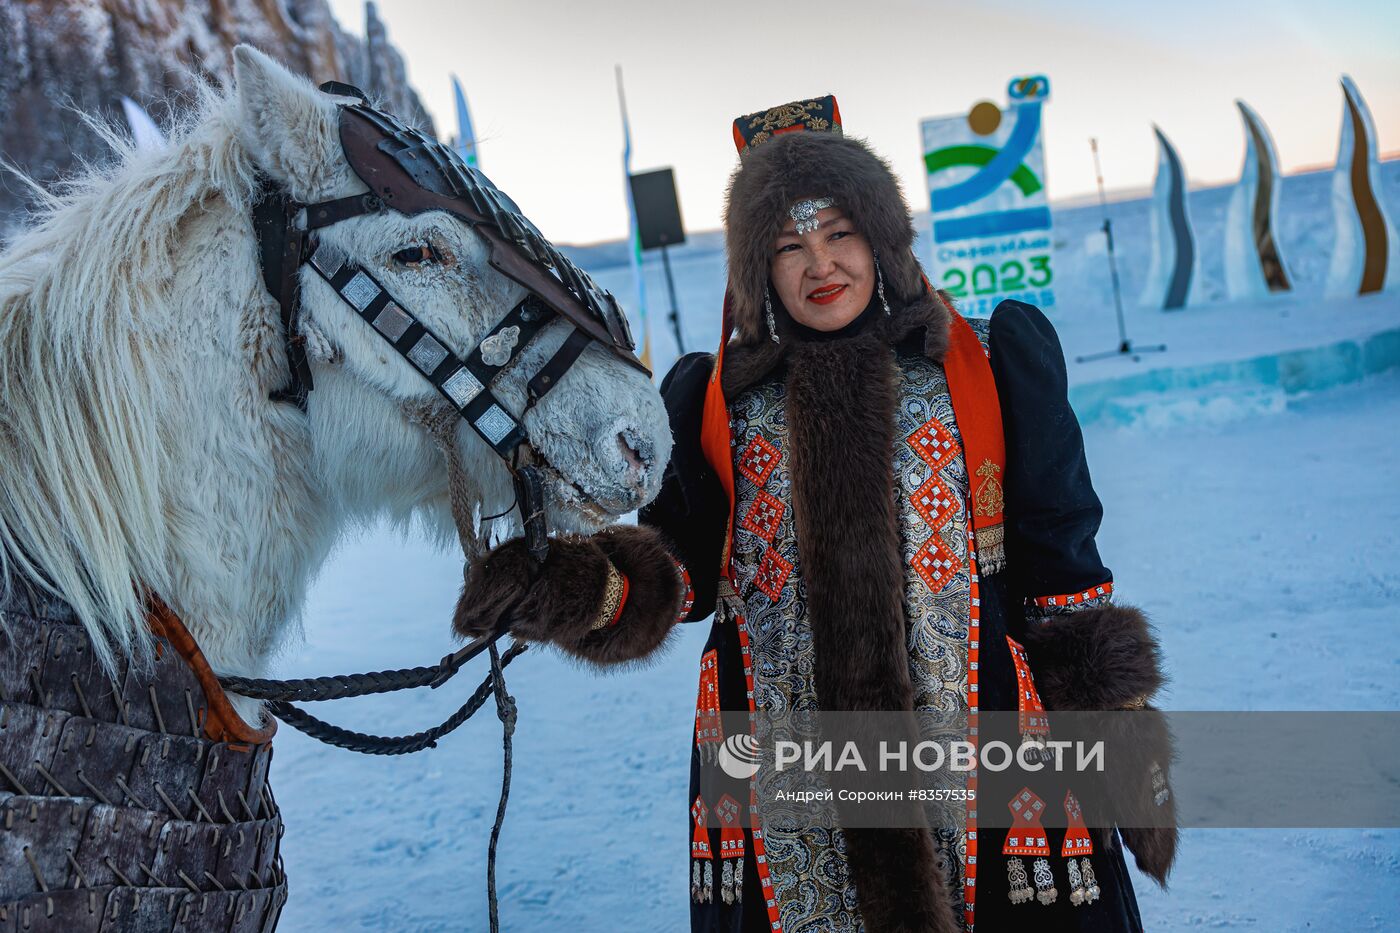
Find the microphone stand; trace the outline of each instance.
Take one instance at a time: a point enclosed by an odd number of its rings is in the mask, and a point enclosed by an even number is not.
[[[1122,304],[1120,283],[1116,265],[1116,257],[1111,222],[1108,216],[1104,185],[1098,152],[1097,139],[1090,137],[1090,143],[1094,160],[1100,204],[1104,217],[1102,228],[1107,240],[1107,253],[1110,269],[1115,308],[1119,334],[1118,349],[1075,357],[1081,363],[1119,356],[1131,356],[1134,362],[1140,361],[1139,354],[1166,351],[1166,344],[1134,347],[1127,334]]]

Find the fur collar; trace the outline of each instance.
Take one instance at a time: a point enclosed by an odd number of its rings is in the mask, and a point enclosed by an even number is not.
[[[807,590],[807,617],[813,633],[815,687],[821,709],[828,711],[908,712],[902,731],[907,741],[917,740],[906,638],[898,507],[891,460],[900,387],[895,347],[921,327],[924,352],[940,360],[947,337],[947,308],[932,295],[929,300],[909,307],[850,338],[831,341],[770,343],[768,370],[789,356],[784,378],[796,537]],[[937,869],[932,838],[921,805],[911,803],[899,829],[846,828],[849,863],[866,929],[951,933],[961,928],[952,896]],[[741,375],[755,378],[763,356],[739,353]]]

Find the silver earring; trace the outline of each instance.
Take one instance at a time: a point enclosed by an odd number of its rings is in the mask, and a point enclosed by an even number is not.
[[[875,269],[877,276],[877,290],[879,299],[887,317],[891,315],[891,310],[885,294],[885,290],[881,268],[878,259],[878,251],[873,251],[873,256]]]
[[[779,343],[779,338],[776,332],[776,324],[769,291],[767,284],[765,284],[764,295],[764,305],[766,322],[769,330],[771,340],[775,343]]]

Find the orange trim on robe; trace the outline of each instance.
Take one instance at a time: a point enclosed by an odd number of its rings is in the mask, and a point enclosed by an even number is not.
[[[618,574],[622,580],[622,592],[617,606],[608,624],[608,627],[616,626],[620,620],[624,611],[630,591],[630,581],[627,576],[619,571]]]
[[[949,348],[945,355],[944,366],[955,416],[963,442],[965,463],[969,475],[971,507],[979,561],[989,574],[1004,566],[1004,496],[1003,483],[1006,462],[1005,439],[997,389],[987,352],[966,320],[950,307]]]
[[[730,418],[723,392],[721,378],[725,349],[732,333],[730,295],[726,292],[722,319],[724,323],[722,337],[706,392],[701,425],[701,449],[716,474],[727,496],[729,507],[720,567],[720,576],[732,582],[729,563],[730,545],[732,540],[735,508],[735,495]]]
[[[1110,595],[1113,591],[1113,583],[1109,581],[1076,593],[1060,595],[1041,596],[1030,598],[1028,601],[1038,608],[1066,607],[1080,604],[1092,599]]]

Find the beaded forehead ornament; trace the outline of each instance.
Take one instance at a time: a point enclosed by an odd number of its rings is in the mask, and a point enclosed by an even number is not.
[[[832,196],[799,200],[790,207],[788,213],[795,223],[795,231],[798,235],[817,230],[820,222],[816,214],[821,210],[835,206],[836,202]]]

